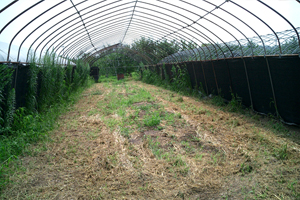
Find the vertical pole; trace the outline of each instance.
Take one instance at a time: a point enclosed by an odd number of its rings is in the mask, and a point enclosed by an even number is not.
[[[191,63],[193,67],[194,76],[197,88],[195,86],[195,89],[198,89],[199,86],[198,83],[195,71],[194,62],[191,62]]]
[[[204,62],[200,61],[201,62],[203,74],[205,82],[206,90],[208,96],[209,91],[208,93],[208,88],[205,74],[204,70],[203,63]]]
[[[251,91],[250,82],[249,84],[249,79],[248,75],[247,68],[244,58],[242,57],[243,62],[245,70],[246,76],[248,87],[249,94],[251,103],[252,111],[254,109],[253,104],[252,96]]]
[[[230,90],[232,94],[233,92],[233,88],[231,76],[229,68],[229,64],[228,64],[227,60],[225,60],[226,62],[228,74],[229,79],[230,83]]]
[[[278,111],[277,103],[274,87],[272,77],[270,70],[270,67],[269,62],[267,58],[267,56],[266,58],[265,56],[267,65],[270,81],[272,90],[274,102],[275,107],[277,116],[280,117],[280,115]]]
[[[16,70],[15,78],[14,89],[16,90],[17,81],[18,75],[18,71],[19,65],[17,65]],[[13,65],[12,64],[12,66],[13,66]]]
[[[216,75],[214,66],[213,61],[211,61],[214,75],[217,88],[218,95],[220,95],[220,93],[219,89]]]

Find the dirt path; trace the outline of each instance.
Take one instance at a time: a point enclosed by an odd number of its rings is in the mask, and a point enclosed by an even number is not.
[[[51,142],[37,146],[32,156],[23,157],[22,161],[24,170],[19,171],[13,178],[14,184],[10,185],[4,193],[3,199],[300,199],[300,144],[290,139],[289,135],[300,135],[299,129],[290,130],[280,124],[269,121],[257,115],[245,115],[221,111],[219,107],[212,106],[205,101],[199,101],[195,98],[182,96],[173,92],[139,82],[129,81],[125,82],[96,84],[83,93],[81,100],[70,111],[60,118],[58,129],[54,131]]]

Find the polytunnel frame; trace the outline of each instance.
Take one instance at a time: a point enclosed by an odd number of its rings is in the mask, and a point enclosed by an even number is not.
[[[212,12],[216,9],[220,9],[220,8],[228,13],[228,12],[220,7],[224,4],[230,2],[246,11],[258,19],[268,27],[273,33],[277,38],[280,52],[280,56],[282,53],[280,41],[275,31],[263,20],[242,6],[236,3],[231,0],[225,0],[222,4],[218,6],[206,0],[203,0],[207,3],[214,5],[216,7],[211,11],[207,12],[204,16],[202,16],[196,21],[189,25],[188,23],[186,27],[179,28],[178,30],[163,36],[162,38],[166,38],[170,35],[177,33],[185,29],[190,30],[188,28],[197,23],[201,18],[205,19],[206,15],[212,14],[215,16]],[[94,47],[94,51],[97,51],[97,49],[94,45],[90,37],[87,29],[81,14],[79,13],[84,10],[95,6],[102,3],[103,1],[97,3],[89,6],[79,11],[76,7],[77,6],[87,1],[85,0],[80,2],[75,5],[72,0],[70,0],[73,6],[70,7],[60,13],[49,19],[47,21],[37,28],[26,37],[19,48],[17,61],[19,60],[20,50],[23,44],[28,38],[31,34],[40,28],[45,24],[61,14],[62,13],[73,8],[77,9],[75,13],[67,17],[68,18],[76,14],[76,13],[80,16],[75,19],[80,18],[85,30],[86,30],[88,36],[89,36],[90,45]],[[10,51],[12,43],[17,36],[30,24],[37,19],[55,7],[67,1],[68,0],[64,0],[55,5],[38,16],[32,20],[25,26],[21,29],[17,33],[10,42],[7,58],[7,62],[9,62]],[[298,39],[299,45],[300,47],[300,40],[299,35],[296,29],[287,19],[274,9],[269,6],[260,0],[256,0],[274,12],[287,22],[295,31]],[[18,18],[26,12],[30,10],[38,5],[45,0],[41,0],[25,10],[19,14],[4,26],[0,32],[1,33],[16,19]],[[129,29],[132,23],[133,17],[136,11],[135,8],[137,7],[147,9],[146,7],[137,6],[138,0],[134,1],[127,2],[129,4],[135,2],[135,6],[130,6],[135,9],[133,9],[130,22],[123,37],[122,42],[126,37]],[[13,1],[8,5],[1,10],[1,13],[8,8],[16,3],[18,1]],[[168,9],[152,4],[141,1],[138,3],[143,3],[158,7],[170,11]],[[252,30],[260,37],[254,29],[250,26],[247,26]],[[160,2],[166,3],[173,6],[177,6],[166,2],[160,0]],[[116,3],[121,1],[120,0],[110,3],[112,4]],[[76,56],[72,55],[70,59],[72,59]],[[124,4],[115,6],[118,7],[124,5]],[[222,39],[221,41],[226,45],[226,44]],[[202,9],[198,5],[197,8]],[[89,13],[94,11],[94,10],[87,12]],[[227,45],[227,47],[231,52],[231,50]],[[187,3],[187,2],[181,0],[182,2]],[[192,22],[194,20],[188,19]],[[248,23],[242,22],[246,25]],[[59,46],[58,49],[62,47],[63,46]],[[27,62],[29,57],[27,55]],[[173,12],[175,13],[180,15],[179,13]],[[263,42],[264,50],[265,46]],[[70,56],[67,54],[67,58]],[[188,10],[181,8],[182,9],[188,11]],[[31,47],[28,51],[29,56],[29,52]],[[60,56],[61,51],[58,55]],[[236,31],[238,29],[235,27]],[[50,49],[48,47],[47,51]],[[106,6],[111,4],[107,4]],[[232,53],[232,57],[234,57],[233,55]],[[243,32],[238,31],[241,33]],[[192,5],[195,6],[197,5]],[[158,13],[160,12],[155,12]],[[33,43],[31,46],[32,47]],[[241,48],[241,44],[240,45]]]
[[[215,70],[214,61],[240,58],[243,64],[247,81],[249,94],[252,108],[253,108],[253,103],[246,62],[244,58],[251,56],[244,55],[243,48],[245,44],[242,45],[238,38],[223,26],[218,24],[206,17],[209,15],[214,16],[241,34],[248,42],[250,46],[252,59],[254,59],[254,54],[252,41],[244,33],[241,29],[213,12],[218,9],[230,15],[235,19],[239,21],[256,34],[262,44],[264,54],[259,56],[264,56],[265,59],[275,107],[277,107],[277,103],[271,70],[265,42],[261,35],[251,26],[247,22],[242,20],[238,16],[221,7],[226,3],[230,3],[240,8],[254,18],[258,20],[273,33],[277,40],[275,56],[281,57],[283,54],[282,44],[278,35],[272,27],[262,19],[246,8],[237,3],[232,0],[224,0],[219,6],[207,0],[202,0],[213,7],[211,11],[207,10],[195,4],[182,0],[178,0],[205,12],[205,14],[201,15],[174,4],[161,0],[156,0],[167,5],[166,7],[141,0],[134,0],[123,3],[122,0],[115,0],[107,4],[101,5],[105,0],[98,2],[78,10],[77,6],[83,4],[89,0],[83,0],[74,5],[73,0],[63,0],[49,8],[37,16],[20,29],[17,32],[10,41],[7,56],[7,61],[0,63],[12,63],[9,59],[13,42],[29,25],[65,2],[71,1],[72,5],[49,18],[38,26],[25,37],[18,49],[17,62],[18,63],[22,46],[32,34],[41,29],[48,23],[52,22],[65,12],[75,10],[46,30],[31,44],[27,54],[26,62],[21,63],[28,64],[29,53],[37,42],[37,46],[34,50],[34,58],[41,47],[39,58],[41,59],[45,48],[46,54],[53,48],[53,52],[63,61],[68,62],[80,57],[81,54],[88,52],[88,57],[83,60],[92,66],[101,57],[94,57],[102,51],[105,52],[105,48],[99,48],[98,44],[109,39],[115,39],[118,35],[122,35],[120,42],[121,46],[132,28],[135,32],[130,34],[130,36],[144,36],[142,31],[149,30],[153,31],[151,35],[156,44],[162,44],[156,46],[157,51],[164,52],[164,44],[159,41],[181,41],[190,42],[196,44],[195,48],[189,48],[186,50],[183,44],[178,43],[180,51],[175,54],[167,55],[173,59],[167,59],[168,63],[164,62],[163,54],[157,56],[148,52],[148,54],[162,60],[163,64],[183,63],[187,61],[198,61],[199,55],[207,90],[208,92],[203,62],[210,61],[216,83],[217,91],[220,95]],[[200,20],[205,20],[215,27],[231,36],[238,45],[242,55],[232,54],[237,49],[232,49],[224,40],[205,26],[200,23]],[[260,0],[256,0],[261,4],[274,13],[289,24],[296,34],[300,48],[300,38],[297,30],[292,23],[277,11],[270,6]],[[46,0],[40,0],[18,14],[12,19],[0,30],[0,34],[17,19],[27,12],[44,2]],[[195,20],[180,13],[181,10],[199,17],[199,19]],[[0,10],[1,13],[19,1],[15,0]],[[116,23],[121,24],[130,21],[120,27],[112,28]],[[167,8],[170,6],[180,9],[180,11],[175,11]],[[162,63],[148,62],[149,65],[157,66]],[[191,60],[187,59],[184,52],[188,52],[188,55],[192,55]],[[148,56],[136,51],[139,56],[151,58]],[[83,14],[80,13],[92,7],[93,9]],[[84,21],[96,16],[98,18],[86,22]],[[71,26],[67,26],[71,21],[76,21]],[[215,42],[212,37],[217,38],[220,42]],[[102,16],[101,12],[110,11]],[[230,53],[229,57],[226,55],[227,49]],[[168,20],[169,18],[177,19],[175,21]],[[98,12],[102,7],[106,10]],[[118,49],[123,47],[118,46],[113,48]],[[122,18],[116,17],[125,14]],[[204,58],[201,57],[201,52],[203,52]],[[226,61],[228,71],[229,69],[228,62]],[[162,13],[167,10],[169,14]],[[109,8],[108,7],[114,4],[118,4]],[[83,16],[93,14],[85,18]],[[153,9],[146,7],[148,6],[153,7]],[[178,18],[171,16],[173,15],[178,16]],[[100,30],[102,34],[97,34]],[[77,35],[72,33],[77,31]],[[76,28],[72,27],[79,24]],[[96,8],[97,4],[101,6]],[[113,24],[108,26],[109,22]],[[50,47],[46,46],[51,43]],[[277,55],[277,47],[279,51]]]
[[[246,9],[245,10],[257,18],[270,28],[272,31],[276,36],[278,40],[280,51],[281,53],[280,42],[277,35],[272,28],[265,23],[265,22],[255,15]],[[298,37],[299,43],[300,44],[299,36],[297,32],[296,32]],[[216,6],[216,10],[217,9],[221,6]],[[295,27],[292,28],[296,31]],[[224,42],[222,43],[226,45],[226,43]],[[288,23],[291,25],[292,25],[290,22]],[[227,48],[231,51],[229,47]],[[224,1],[223,5],[225,3]],[[261,0],[260,2],[262,3]],[[284,19],[287,21],[285,18]],[[227,0],[226,2],[228,2]],[[277,14],[279,14],[278,12]],[[183,28],[185,28],[184,26]]]
[[[163,13],[150,9],[142,7],[139,8],[143,8],[150,11],[154,11],[160,14],[165,15],[169,17],[172,17],[169,15],[167,15]],[[200,32],[202,34],[209,39],[208,42],[210,43],[214,41],[206,35],[196,29],[196,31]],[[217,37],[222,41],[222,39],[221,39],[215,34],[208,30],[210,32]],[[193,32],[199,36],[202,37],[204,37],[198,34],[193,31],[191,32]],[[223,42],[228,48],[229,50],[231,51],[229,47],[227,45],[227,44]],[[151,4],[149,4],[157,7],[160,7],[152,4]],[[184,22],[180,20],[182,23],[186,23]],[[223,50],[219,47],[221,51]],[[188,19],[192,21],[191,19],[187,18]],[[168,10],[172,12],[174,11]],[[162,19],[163,21],[163,18],[159,18]],[[175,12],[174,12],[174,13],[178,14]],[[204,27],[201,25],[200,25],[200,26]],[[204,28],[206,29],[205,26]],[[174,33],[176,32],[175,30]],[[218,46],[216,43],[215,44]],[[191,31],[190,29],[189,31]],[[232,55],[233,57],[233,54]],[[224,56],[225,58],[225,55]]]
[[[51,48],[53,46],[51,45],[49,48]],[[43,46],[45,46],[49,43],[48,41],[48,43]],[[58,41],[60,39],[59,37]],[[146,14],[145,12],[144,14]],[[63,32],[62,30],[61,32]],[[67,32],[66,34],[68,34]],[[162,18],[161,17],[161,19],[162,19]],[[54,43],[55,43],[55,42],[54,41]]]

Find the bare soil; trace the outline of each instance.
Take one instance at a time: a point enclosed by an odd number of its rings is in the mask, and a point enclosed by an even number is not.
[[[52,141],[34,146],[33,154],[22,158],[22,168],[11,178],[13,182],[4,192],[3,199],[192,199],[300,199],[300,145],[299,141],[300,131],[298,127],[287,127],[274,120],[247,111],[243,114],[228,112],[221,108],[213,105],[209,101],[181,95],[155,86],[133,81],[128,81],[122,84],[108,83],[100,83],[85,91],[80,100],[64,115],[58,120],[59,128],[53,131],[51,137]],[[127,100],[134,97],[136,91],[142,89],[150,93],[153,99],[134,102],[124,107],[124,116],[111,109],[110,103],[115,99]],[[160,124],[153,126],[145,126],[144,122],[148,115],[155,112],[159,112]]]

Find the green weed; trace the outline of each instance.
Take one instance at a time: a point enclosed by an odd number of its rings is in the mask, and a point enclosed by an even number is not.
[[[173,166],[178,167],[186,166],[187,165],[185,161],[183,160],[181,156],[178,156],[174,158],[173,161]]]
[[[225,103],[223,98],[219,95],[215,96],[212,98],[212,103],[217,106],[225,106]]]
[[[103,93],[103,92],[99,90],[100,91],[95,91],[90,94],[92,95],[102,95]]]
[[[251,173],[253,171],[253,167],[251,165],[244,163],[242,163],[240,169],[240,170],[242,173],[244,175],[248,173]]]
[[[156,126],[160,124],[161,120],[161,118],[158,112],[154,112],[152,113],[144,119],[144,125],[150,127]]]
[[[151,150],[152,150],[152,152],[158,159],[162,159],[162,156],[164,152],[163,151],[160,147],[160,143],[156,141],[152,140],[153,139],[149,136],[145,139],[147,139],[149,145]]]
[[[227,106],[227,107],[230,112],[237,112],[242,110],[242,99],[236,95],[235,96],[232,92],[231,94],[232,98],[228,105]]]
[[[283,145],[282,146],[282,147],[278,149],[275,149],[275,151],[274,156],[281,160],[284,160],[288,158],[287,144]]]
[[[195,159],[201,161],[203,156],[203,154],[196,154],[195,157]]]

